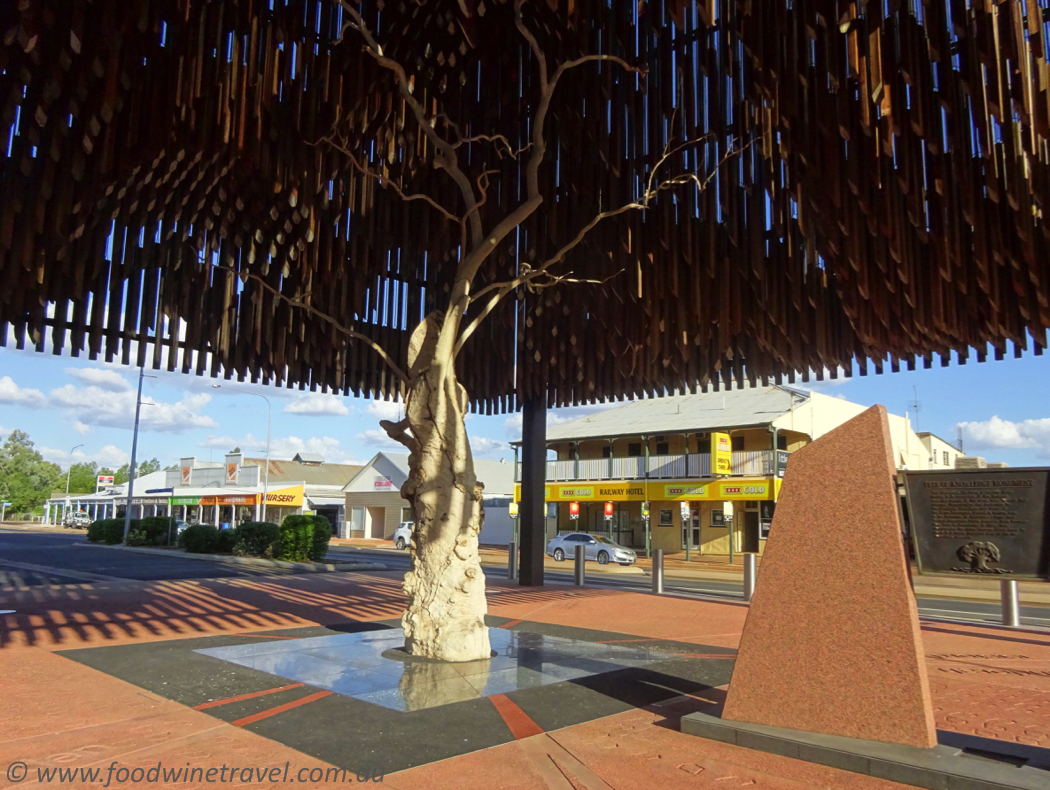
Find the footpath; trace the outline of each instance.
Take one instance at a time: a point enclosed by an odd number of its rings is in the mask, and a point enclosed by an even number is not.
[[[676,554],[665,554],[664,561],[665,578],[729,582],[743,582],[743,557],[737,554],[731,564],[727,556],[702,555],[691,552],[688,562],[684,551]],[[999,578],[965,578],[921,576],[913,563],[911,567],[915,594],[922,597],[991,602],[998,602],[1000,598]],[[1020,602],[1027,605],[1050,605],[1050,584],[1042,582],[1020,582],[1018,586]],[[587,565],[587,573],[599,573],[651,575],[653,562],[640,554],[636,565],[624,567],[616,565],[602,566],[592,562]],[[387,540],[371,539],[332,539],[330,546],[381,551],[397,554],[404,553]],[[482,546],[480,550],[482,565],[507,567],[507,549],[492,546]],[[546,556],[545,567],[554,570],[571,570],[573,564],[567,560],[560,563]],[[760,576],[762,559],[758,556],[757,563]]]

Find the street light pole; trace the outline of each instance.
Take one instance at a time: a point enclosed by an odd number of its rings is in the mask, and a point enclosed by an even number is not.
[[[73,447],[70,452],[70,461],[67,470],[66,498],[63,507],[63,522],[65,522],[68,514],[69,506],[70,508],[69,495],[70,479],[72,464],[72,456],[76,449],[84,446],[82,443]]]
[[[260,517],[262,521],[266,521],[266,502],[268,490],[268,477],[270,454],[271,433],[272,421],[272,407],[267,397],[258,393],[246,391],[242,393],[262,398],[266,402],[268,409],[268,418],[267,435],[265,464],[263,488],[263,495],[261,513]],[[221,385],[213,383],[212,388],[219,389]]]
[[[135,477],[137,448],[137,440],[140,418],[141,398],[144,370],[140,368],[133,435],[133,443],[129,469],[129,475],[124,530],[124,543],[126,544],[130,528],[131,512],[133,497],[133,486]]]
[[[67,469],[67,483],[65,492],[68,497],[69,491],[70,481],[70,477],[72,465],[72,458],[73,452],[77,449],[84,446],[83,444],[79,444],[72,448],[70,452],[70,463]]]

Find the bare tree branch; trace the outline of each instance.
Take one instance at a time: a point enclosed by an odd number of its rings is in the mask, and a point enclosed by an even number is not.
[[[357,170],[366,176],[376,179],[382,187],[388,187],[394,190],[403,201],[408,202],[422,199],[451,221],[463,226],[465,219],[458,216],[448,210],[431,197],[423,193],[406,194],[395,181],[378,173],[373,172],[363,165],[349,149],[342,143],[334,140],[334,133],[323,137],[311,145],[316,146],[324,142],[346,156]]]
[[[382,346],[375,341],[363,334],[345,326],[335,319],[302,300],[289,297],[269,284],[259,275],[249,272],[240,272],[226,268],[228,275],[245,277],[257,281],[264,289],[291,306],[300,308],[329,324],[348,337],[359,340],[374,350],[401,382],[407,385],[409,381],[409,377],[394,361]]]
[[[418,453],[420,448],[418,442],[407,430],[411,427],[407,417],[396,423],[386,420],[380,420],[379,424],[392,440],[396,441],[404,446],[412,453]]]
[[[446,171],[458,186],[463,197],[470,223],[473,245],[476,249],[483,243],[484,232],[480,216],[476,210],[477,198],[473,191],[470,180],[459,166],[455,147],[439,134],[427,119],[425,110],[413,94],[414,88],[401,64],[383,54],[383,49],[375,39],[360,14],[349,0],[337,0],[341,6],[353,19],[353,24],[365,41],[368,54],[380,65],[393,73],[402,97],[412,112],[420,129],[435,148],[434,164]]]
[[[647,188],[641,198],[611,210],[600,212],[578,231],[575,237],[535,269],[522,262],[523,273],[508,282],[491,284],[475,293],[471,301],[475,301],[485,294],[493,290],[497,291],[482,308],[481,313],[462,331],[454,349],[457,355],[470,336],[501,300],[522,285],[531,283],[537,278],[544,276],[550,277],[553,281],[542,286],[547,287],[568,281],[565,276],[553,276],[548,269],[565,259],[566,255],[581,243],[595,226],[604,220],[635,210],[646,210],[659,193],[687,183],[695,183],[699,192],[704,189],[722,166],[732,156],[742,153],[755,141],[751,141],[737,151],[732,142],[723,156],[708,175],[702,181],[697,171],[680,175],[653,186],[659,169],[670,157],[687,147],[701,142],[707,136],[684,142],[672,149],[669,140],[663,153],[647,179]],[[603,284],[621,272],[604,279]],[[596,282],[591,279],[582,282]]]
[[[481,311],[461,333],[457,341],[454,353],[458,355],[468,339],[503,298],[524,284],[539,288],[545,288],[564,283],[582,284],[580,283],[603,285],[623,273],[623,268],[601,280],[577,278],[571,278],[572,271],[558,277],[545,270],[528,269],[529,271],[512,280],[499,283],[490,284],[477,293],[471,301],[477,300],[481,295],[494,289],[498,289],[497,293],[490,298]],[[545,276],[551,278],[551,282],[540,285],[533,281],[540,276]]]

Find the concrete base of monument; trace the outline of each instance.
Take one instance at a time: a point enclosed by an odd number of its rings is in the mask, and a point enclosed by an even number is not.
[[[721,705],[707,711],[688,714],[681,718],[681,731],[686,734],[932,790],[1044,790],[1050,786],[1050,749],[938,730],[938,745],[930,749],[795,730],[721,719]]]

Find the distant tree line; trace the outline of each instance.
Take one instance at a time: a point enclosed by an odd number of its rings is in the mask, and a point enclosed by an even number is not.
[[[92,462],[74,464],[65,471],[57,464],[46,461],[35,448],[27,433],[19,430],[13,430],[0,446],[0,499],[11,503],[7,510],[11,513],[30,513],[40,507],[53,493],[65,491],[68,470],[69,494],[86,494],[95,492],[97,475],[114,476],[114,484],[127,483],[129,476],[129,464],[125,464],[115,471]],[[156,457],[137,464],[136,478],[161,470],[161,464]]]

